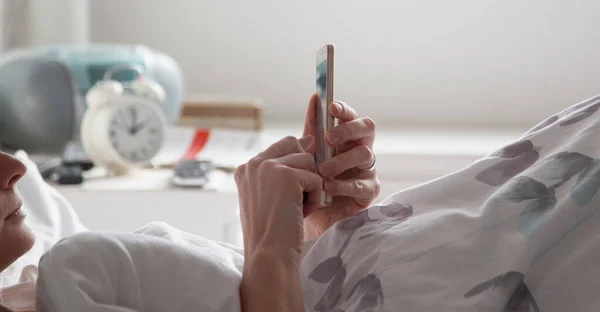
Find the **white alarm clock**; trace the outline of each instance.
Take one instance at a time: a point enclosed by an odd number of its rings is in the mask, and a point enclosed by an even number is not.
[[[130,169],[149,164],[162,147],[167,126],[165,114],[161,107],[165,97],[164,89],[157,83],[149,79],[139,78],[125,86],[118,81],[107,79],[98,82],[86,95],[87,109],[83,117],[81,125],[81,143],[88,156],[95,166],[104,167],[117,175],[127,173]]]

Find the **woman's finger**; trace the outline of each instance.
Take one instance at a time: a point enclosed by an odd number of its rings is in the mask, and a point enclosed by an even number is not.
[[[304,127],[303,136],[307,136],[309,135],[314,137],[316,134],[316,113],[317,103],[319,99],[316,93],[311,96],[311,97],[307,108]]]
[[[291,154],[298,153],[302,153],[311,148],[314,144],[314,138],[311,136],[305,136],[299,140],[292,136],[288,136],[271,145],[264,151],[258,155],[258,158],[263,160],[279,158]]]
[[[330,104],[329,110],[333,117],[337,119],[342,123],[348,122],[354,120],[358,118],[358,114],[354,109],[344,102],[336,101]]]
[[[323,181],[321,177],[317,174],[313,172],[302,169],[293,169],[292,173],[290,178],[294,179],[299,183],[302,190],[302,197],[303,213],[304,217],[308,216],[317,209],[318,209],[321,202],[322,193],[323,185]]]
[[[375,135],[375,123],[372,119],[368,117],[363,117],[365,118],[356,119],[339,125],[332,129],[327,132],[326,137],[327,141],[332,145],[337,145],[342,144],[349,141],[357,140],[367,138],[371,142]],[[372,145],[372,142],[368,143]]]
[[[373,166],[375,159],[374,155],[370,148],[365,145],[359,145],[330,159],[322,164],[318,169],[320,174],[325,177],[335,177],[347,170],[352,168],[367,169]]]
[[[307,136],[316,137],[316,115],[318,103],[319,99],[316,93],[311,97],[307,108],[303,133],[303,136],[306,137]],[[316,149],[314,145],[310,149],[305,151],[310,153],[315,154]]]
[[[280,163],[286,166],[294,169],[298,169],[308,171],[316,174],[316,166],[313,155],[309,153],[303,152],[305,153],[300,153],[290,154],[282,157],[276,160]]]
[[[316,172],[316,167],[313,154],[308,153],[299,153],[285,156],[277,160],[281,164],[292,169],[290,176],[286,177],[288,179],[296,179],[300,184],[303,194],[302,202],[303,204],[303,213],[304,217],[308,216],[314,211],[319,208],[321,201],[323,185],[322,179]]]
[[[380,187],[379,181],[376,179],[350,179],[346,180],[326,180],[324,183],[324,191],[331,196],[342,196],[354,198],[357,203],[363,207],[367,206],[379,195]]]

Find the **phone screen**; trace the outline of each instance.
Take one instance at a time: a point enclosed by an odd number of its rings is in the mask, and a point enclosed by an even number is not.
[[[315,140],[316,142],[316,162],[318,168],[325,160],[325,150],[327,145],[325,142],[325,137],[326,131],[325,126],[325,117],[327,114],[327,96],[326,92],[327,88],[327,60],[326,56],[323,60],[318,60],[317,69],[317,80],[316,87],[319,100],[317,107],[316,129],[317,131]]]
[[[325,135],[329,129],[334,128],[334,120],[329,112],[328,107],[333,100],[333,45],[328,44],[318,51],[317,55],[316,78],[316,90],[319,100],[317,104],[316,120],[315,157],[317,168],[324,162],[333,157],[334,152],[334,148],[325,142]],[[321,206],[326,206],[331,204],[332,200],[331,196],[323,196],[324,200]]]

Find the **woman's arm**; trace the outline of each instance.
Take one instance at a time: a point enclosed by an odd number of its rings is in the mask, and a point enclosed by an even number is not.
[[[240,288],[241,304],[243,312],[279,311],[283,312],[297,312],[304,311],[301,288],[299,278],[299,264],[295,259],[295,255],[286,255],[276,250],[261,250],[254,253],[250,258],[245,260],[242,280]]]
[[[287,137],[272,145],[235,171],[235,177],[239,194],[241,220],[244,239],[244,254],[245,258],[240,289],[242,312],[261,312],[266,311],[289,312],[303,312],[303,303],[299,275],[303,241],[303,217],[316,210],[320,201],[323,180],[316,172],[314,157],[305,151],[315,143],[313,137],[305,137],[299,140],[292,137]]]

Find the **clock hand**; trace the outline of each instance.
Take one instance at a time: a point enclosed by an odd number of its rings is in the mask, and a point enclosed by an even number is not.
[[[130,134],[136,135],[138,131],[142,129],[145,125],[142,123],[143,124],[138,124],[133,126],[132,131],[132,133]]]
[[[129,132],[132,135],[134,135],[136,131],[136,126],[135,126],[137,118],[137,112],[135,108],[130,106],[128,110],[129,114],[125,113],[125,116],[128,117],[127,120]]]
[[[152,117],[147,117],[141,122],[134,126],[134,134],[141,130],[146,126],[148,122],[151,118]]]
[[[118,115],[117,120],[119,125],[123,127],[124,127],[124,131],[128,132],[129,134],[133,134],[133,124],[129,115],[126,111],[121,111]]]
[[[129,129],[125,129],[122,125],[118,124],[112,126],[114,127],[114,128],[124,132],[128,132],[129,134],[130,130]]]
[[[118,129],[122,131],[129,132],[131,132],[130,131],[126,125],[124,125],[122,114],[120,114],[116,116],[116,117],[111,123],[111,128]],[[127,122],[124,123],[127,124]]]

